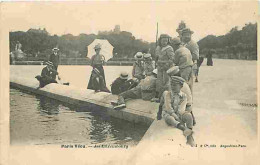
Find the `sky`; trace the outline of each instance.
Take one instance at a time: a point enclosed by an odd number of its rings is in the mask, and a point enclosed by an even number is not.
[[[92,33],[96,34],[100,31],[108,31],[114,29],[114,25],[120,25],[121,31],[130,31],[136,38],[151,42],[154,42],[156,37],[156,27],[157,21],[159,26],[158,34],[166,33],[173,37],[177,35],[176,29],[180,21],[184,20],[188,26],[194,31],[193,38],[196,41],[208,35],[224,35],[233,27],[237,26],[241,28],[248,22],[255,23],[258,15],[258,1],[185,1],[187,2],[173,1],[134,2],[127,1],[113,2],[103,1],[101,2],[14,2],[6,2],[2,3],[1,8],[3,24],[9,28],[9,31],[26,31],[30,28],[46,28],[50,34],[54,34],[61,35],[69,33],[75,35],[82,33],[90,34]]]

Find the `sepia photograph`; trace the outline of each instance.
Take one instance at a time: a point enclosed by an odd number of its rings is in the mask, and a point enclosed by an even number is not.
[[[238,1],[172,1],[160,0],[156,1],[40,1],[34,2],[28,1],[0,2],[1,105],[0,152],[0,164],[17,165],[51,164],[108,165],[173,165],[195,164],[254,165],[259,164],[258,127],[258,76],[257,23],[260,18],[260,2],[256,0]]]

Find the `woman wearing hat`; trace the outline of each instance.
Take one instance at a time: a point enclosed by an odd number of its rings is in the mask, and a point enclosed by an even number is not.
[[[104,82],[105,87],[106,85],[105,74],[104,72],[103,65],[105,61],[105,57],[101,54],[100,55],[101,46],[102,45],[98,44],[97,45],[96,44],[94,48],[96,53],[96,54],[91,57],[91,65],[93,68],[93,70],[96,69],[99,71],[100,75],[101,77],[102,75]],[[92,74],[91,74],[87,89],[94,89],[93,78],[93,74],[95,72],[92,72]]]
[[[156,90],[158,93],[159,98],[160,98],[164,90],[164,87],[169,78],[166,72],[173,64],[174,53],[173,49],[170,45],[170,36],[166,34],[161,34],[159,39],[158,41],[159,45],[157,47],[155,51],[155,53],[157,60],[157,69],[158,69]]]
[[[142,59],[143,61],[143,53],[141,52],[137,52],[134,57],[136,61],[134,62],[132,72],[132,77],[138,79],[139,81],[144,78],[144,74],[143,76],[144,70],[144,65]]]
[[[59,49],[56,47],[52,49],[52,53],[53,52],[50,56],[49,61],[53,63],[53,68],[57,71],[59,63],[59,58],[60,58],[58,54]]]

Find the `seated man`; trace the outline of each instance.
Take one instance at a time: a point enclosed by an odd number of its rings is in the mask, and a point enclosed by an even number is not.
[[[184,136],[187,138],[187,144],[193,146],[195,145],[194,140],[192,136],[193,132],[192,130],[193,126],[193,119],[190,110],[186,109],[187,101],[187,97],[185,93],[181,92],[181,89],[185,81],[183,78],[176,76],[171,76],[170,80],[171,88],[170,90],[164,91],[164,92],[160,100],[159,110],[157,114],[157,118],[159,121],[162,117],[160,116],[162,115],[164,119],[167,124],[175,127],[183,131]]]
[[[114,109],[119,109],[124,108],[126,107],[125,103],[125,99],[137,99],[150,100],[154,98],[156,94],[156,85],[157,73],[157,69],[155,69],[152,73],[152,75],[148,76],[139,83],[136,87],[132,89],[119,94],[117,102],[112,102],[110,103],[115,105]]]
[[[196,123],[196,121],[192,111],[192,107],[193,101],[192,95],[189,85],[185,82],[184,81],[183,86],[181,89],[182,92],[186,94],[187,98],[187,102],[186,109],[190,109],[192,117],[193,117],[193,125],[197,124]],[[178,66],[174,66],[169,69],[168,69],[166,73],[170,76],[179,76],[180,78],[180,71]],[[171,87],[170,82],[167,82],[166,89],[164,90],[170,90]]]
[[[58,75],[58,72],[54,69],[53,68],[53,63],[49,61],[45,63],[47,64],[47,66],[43,68],[40,77],[39,75],[35,77],[40,83],[38,88],[41,88],[47,85],[48,84],[53,83],[57,83],[56,79],[56,75]],[[60,79],[59,76],[58,79]]]
[[[99,92],[101,91],[110,93],[110,92],[106,86],[105,87],[105,82],[103,77],[100,72],[97,68],[94,68],[92,71],[91,81],[90,79],[91,82],[92,80],[93,88],[96,91],[94,92]]]
[[[135,88],[133,87],[137,86],[137,83],[133,80],[132,79],[128,80],[128,73],[124,72],[122,72],[118,78],[111,84],[111,90],[112,94],[116,94],[117,95],[130,89]]]

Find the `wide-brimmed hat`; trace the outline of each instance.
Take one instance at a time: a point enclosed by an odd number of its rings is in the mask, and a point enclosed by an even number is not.
[[[143,57],[145,59],[150,59],[148,58],[152,59],[152,58],[151,54],[147,53],[148,54],[144,54]]]
[[[137,52],[134,57],[136,59],[142,59],[143,57],[143,53],[141,52]]]
[[[128,75],[129,76],[127,72],[123,72],[120,74],[120,78],[123,79],[128,79]]]
[[[158,74],[158,70],[156,69],[155,69],[151,72],[157,75]]]
[[[53,66],[53,63],[51,61],[47,61],[45,64],[49,66]]]
[[[179,74],[180,69],[179,71],[179,66],[174,66],[172,67],[166,71],[167,74],[171,76],[173,76],[177,74],[178,72]]]
[[[51,50],[54,51],[56,50],[58,51],[60,50],[56,47]]]
[[[185,81],[182,77],[176,76],[171,76],[171,83],[175,83],[174,84],[178,83],[183,85]]]
[[[176,37],[172,39],[171,42],[172,44],[176,45],[181,44],[181,39],[178,37]]]
[[[97,50],[97,49],[101,49],[101,44],[97,43],[99,44],[95,45],[94,49]]]
[[[181,34],[188,33],[193,34],[194,32],[189,29],[191,28],[185,28],[181,30]]]

